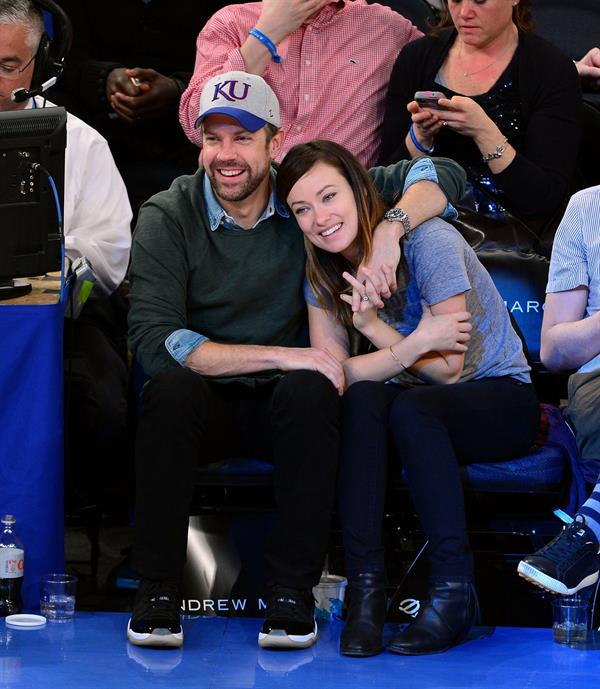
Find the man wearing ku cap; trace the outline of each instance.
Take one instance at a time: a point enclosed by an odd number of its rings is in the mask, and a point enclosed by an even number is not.
[[[268,595],[266,617],[258,638],[260,646],[295,648],[310,646],[317,639],[311,588],[318,582],[327,546],[334,495],[338,453],[339,399],[345,384],[342,365],[326,351],[308,346],[306,312],[303,291],[305,255],[301,231],[274,192],[275,167],[270,163],[280,152],[284,137],[277,98],[261,76],[232,71],[209,79],[203,90],[196,125],[202,129],[202,166],[195,175],[176,178],[170,189],[154,196],[141,208],[134,238],[131,271],[130,341],[134,353],[151,379],[144,388],[136,448],[137,494],[133,563],[141,580],[127,634],[130,643],[146,646],[180,646],[184,640],[179,618],[179,582],[185,559],[188,519],[197,465],[235,456],[258,456],[274,463],[274,485],[279,517],[266,549]],[[416,179],[399,201],[416,224],[435,215],[461,193],[462,172],[449,162],[435,166],[441,185]],[[382,192],[402,189],[411,162],[390,167]]]

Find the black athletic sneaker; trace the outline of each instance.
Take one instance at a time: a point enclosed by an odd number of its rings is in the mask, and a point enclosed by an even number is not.
[[[135,599],[133,612],[128,624],[127,635],[129,642],[138,646],[169,647],[180,647],[183,643],[183,633],[180,621],[180,599],[179,586],[176,580],[153,581],[142,579]]]
[[[586,525],[581,515],[577,515],[575,521],[567,527],[548,544],[535,553],[524,558],[518,565],[518,574],[537,586],[557,594],[571,596],[581,589],[593,584],[598,580],[599,570],[598,543],[593,533]]]
[[[317,636],[317,627],[314,615],[314,599],[311,591],[304,591],[277,586],[272,589],[267,604],[267,609],[265,619],[258,637],[258,645],[264,648],[306,648],[311,646],[315,643]]]

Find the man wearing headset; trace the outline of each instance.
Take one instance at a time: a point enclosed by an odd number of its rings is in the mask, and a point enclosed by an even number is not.
[[[126,352],[119,354],[110,297],[123,280],[128,264],[131,241],[130,227],[131,211],[125,187],[116,167],[106,142],[96,131],[74,116],[68,115],[65,165],[64,226],[66,256],[71,261],[84,256],[92,266],[96,279],[93,295],[79,318],[66,328],[65,348],[70,350],[72,417],[68,426],[72,431],[69,446],[77,446],[80,439],[85,439],[85,464],[70,462],[79,487],[73,508],[84,508],[95,496],[86,493],[87,487],[96,484],[96,476],[87,473],[98,471],[106,461],[107,444],[118,438],[121,444],[125,429]],[[44,63],[49,61],[40,47],[47,40],[41,8],[57,11],[53,2],[35,4],[29,0],[0,0],[0,112],[4,111],[51,106],[43,96],[34,95],[48,76]]]

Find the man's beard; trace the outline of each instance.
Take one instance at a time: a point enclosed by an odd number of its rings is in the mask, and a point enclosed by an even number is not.
[[[258,171],[254,171],[246,165],[232,165],[231,168],[242,169],[247,173],[245,183],[240,187],[229,189],[218,180],[211,166],[207,173],[214,191],[217,196],[226,201],[234,202],[241,201],[252,195],[261,184],[270,171],[268,167]],[[221,169],[226,169],[228,168],[220,165]]]

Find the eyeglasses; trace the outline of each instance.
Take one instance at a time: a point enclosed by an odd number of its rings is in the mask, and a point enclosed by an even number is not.
[[[10,80],[14,80],[18,79],[20,75],[24,72],[35,59],[35,55],[33,55],[29,61],[21,68],[19,68],[2,63],[0,63],[0,78]]]

